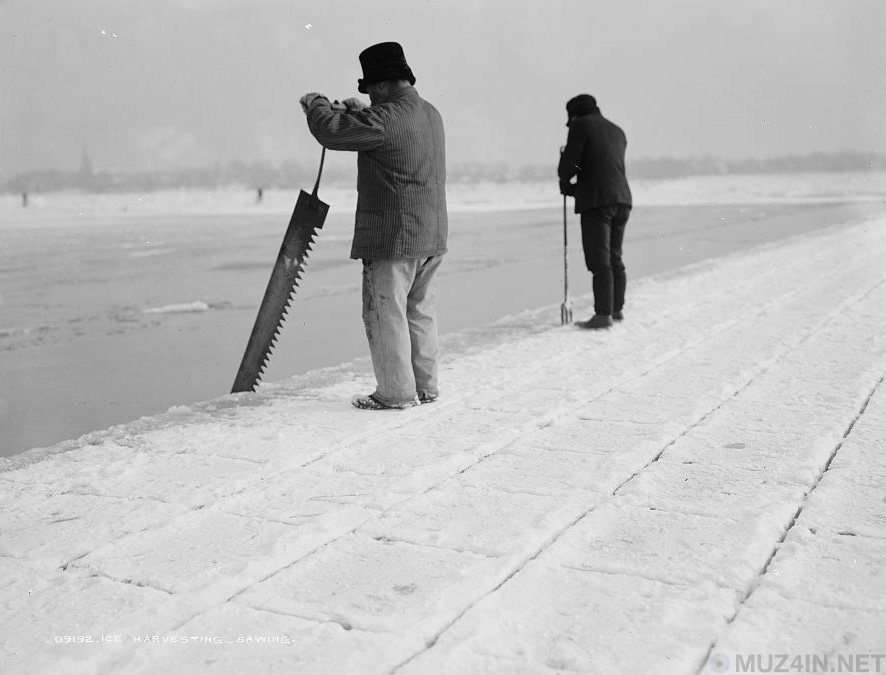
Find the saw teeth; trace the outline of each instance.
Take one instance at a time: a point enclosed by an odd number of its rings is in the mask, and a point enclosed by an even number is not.
[[[256,373],[251,388],[252,392],[265,374],[271,352],[277,347],[282,326],[289,313],[309,260],[309,253],[313,250],[318,234],[318,228],[309,226],[298,227],[298,223],[290,222],[290,228],[287,232],[266,292],[270,292],[272,282],[274,286],[274,293],[266,305],[263,299],[240,369],[247,368],[243,382],[252,374]],[[273,316],[267,315],[272,307],[277,312],[276,321]],[[250,372],[248,368],[257,368]]]

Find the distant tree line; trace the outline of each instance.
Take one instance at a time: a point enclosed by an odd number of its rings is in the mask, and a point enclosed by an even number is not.
[[[275,166],[264,162],[236,162],[210,167],[184,168],[138,172],[87,171],[54,169],[25,172],[13,177],[0,186],[0,190],[13,193],[54,191],[71,189],[97,192],[152,191],[171,189],[204,188],[217,188],[235,185],[244,185],[254,188],[289,188],[311,184],[316,178],[317,167],[290,162]],[[331,182],[345,178],[333,167],[327,167],[324,171],[324,181]]]
[[[94,172],[90,164],[77,170],[46,170],[21,173],[0,184],[0,191],[11,193],[41,192],[72,189],[88,191],[153,191],[166,189],[217,188],[234,185],[268,189],[310,187],[316,177],[316,166],[291,162],[275,165],[264,162],[235,162],[213,167],[144,172]],[[865,171],[886,170],[886,155],[847,152],[798,155],[758,159],[726,159],[711,157],[672,158],[668,157],[629,160],[628,170],[630,178],[647,179],[677,178],[695,175]],[[556,168],[550,164],[532,164],[514,165],[503,162],[454,162],[448,166],[448,180],[454,183],[532,181],[555,181]],[[324,183],[353,182],[356,173],[350,164],[348,168],[332,163],[324,171]]]
[[[886,170],[886,155],[846,152],[839,153],[817,153],[805,155],[795,155],[758,159],[738,159],[728,160],[712,157],[704,157],[681,159],[665,158],[636,160],[630,163],[628,169],[631,175],[640,178],[675,178],[696,175],[725,174],[743,174],[817,172],[848,172]]]

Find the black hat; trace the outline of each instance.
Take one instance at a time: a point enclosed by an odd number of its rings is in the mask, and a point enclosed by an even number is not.
[[[367,93],[366,85],[387,80],[407,80],[414,86],[416,79],[406,61],[404,53],[400,44],[396,42],[384,42],[369,47],[360,53],[359,58],[363,72],[363,78],[358,80],[358,91],[363,94]]]
[[[566,104],[566,110],[569,118],[589,114],[598,111],[596,99],[592,96],[588,94],[581,94],[569,100]]]

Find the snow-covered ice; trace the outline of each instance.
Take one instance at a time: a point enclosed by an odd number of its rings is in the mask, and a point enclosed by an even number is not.
[[[158,307],[143,308],[141,313],[150,314],[181,313],[204,312],[210,310],[210,305],[203,301],[195,301],[191,302],[171,304]]]
[[[602,333],[557,326],[557,305],[518,314],[451,341],[442,368],[443,395],[437,403],[401,412],[369,413],[351,408],[346,398],[372,385],[364,361],[320,371],[96,432],[44,452],[12,457],[0,474],[0,669],[5,673],[238,673],[247,668],[263,673],[728,673],[777,655],[848,659],[886,670],[886,447],[886,215],[713,259],[633,283],[626,321]]]

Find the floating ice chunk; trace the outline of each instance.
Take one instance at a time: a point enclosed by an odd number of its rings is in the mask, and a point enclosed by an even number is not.
[[[141,313],[150,314],[185,313],[192,313],[209,311],[210,307],[208,303],[201,301],[195,301],[190,303],[183,303],[166,305],[158,307],[143,309]]]

